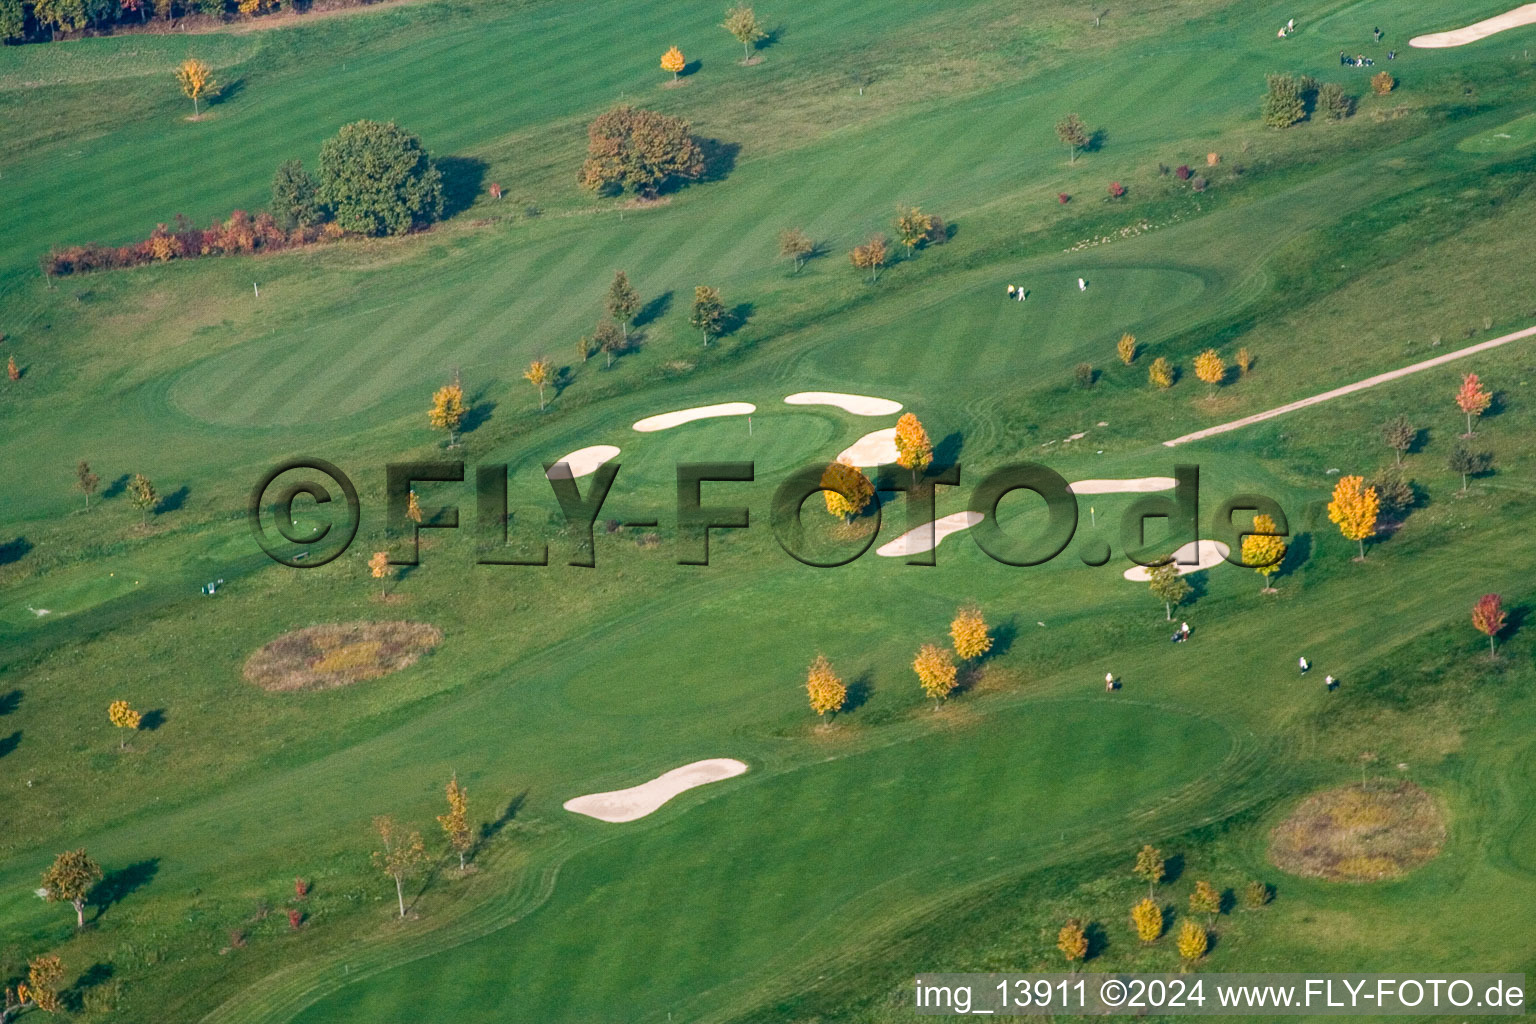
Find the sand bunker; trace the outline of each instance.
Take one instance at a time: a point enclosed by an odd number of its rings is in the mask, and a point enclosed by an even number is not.
[[[867,434],[836,456],[838,460],[845,460],[858,467],[870,467],[894,463],[899,455],[895,445],[895,426]]]
[[[829,405],[837,407],[855,415],[866,416],[876,416],[893,415],[901,411],[902,403],[887,399],[849,394],[826,392],[801,392],[789,396],[784,399],[785,404],[796,405]]]
[[[886,557],[900,557],[929,551],[950,535],[973,526],[982,521],[983,514],[972,511],[965,511],[944,516],[930,524],[926,524],[909,531],[878,548],[876,554]]]
[[[1076,494],[1094,494],[1152,492],[1173,489],[1178,482],[1172,477],[1146,477],[1133,479],[1090,479],[1069,483],[1069,489]]]
[[[1459,46],[1474,42],[1508,29],[1536,23],[1536,3],[1530,3],[1513,9],[1497,16],[1454,30],[1417,36],[1409,40],[1409,46],[1417,48],[1442,48]]]
[[[558,461],[567,466],[572,478],[579,478],[595,472],[598,467],[620,454],[621,448],[610,445],[594,445],[571,452]],[[552,478],[556,475],[555,469],[546,472],[546,476]]]
[[[1204,570],[1221,563],[1231,551],[1226,544],[1213,540],[1203,539],[1195,542],[1185,543],[1173,553],[1179,574],[1184,574]],[[1136,565],[1122,573],[1125,579],[1140,582],[1147,582],[1150,578],[1149,570],[1145,566]],[[1198,564],[1181,564],[1187,559],[1194,555],[1197,542],[1198,546]]]
[[[363,622],[312,626],[283,635],[260,648],[247,661],[243,671],[247,680],[269,691],[298,691],[328,689],[377,678],[407,668],[442,641],[443,633],[431,625],[406,621]]]
[[[743,402],[731,402],[670,412],[641,419],[633,424],[633,429],[640,432],[653,432],[667,429],[700,419],[751,414],[757,409],[754,404]]]
[[[669,771],[644,783],[626,789],[580,796],[567,801],[562,805],[566,810],[608,822],[618,823],[636,820],[654,812],[674,797],[690,789],[743,774],[749,769],[745,763],[731,758],[715,758],[694,762]]]

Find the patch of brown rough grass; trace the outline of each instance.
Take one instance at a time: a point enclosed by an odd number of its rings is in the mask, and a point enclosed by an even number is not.
[[[1295,875],[1345,882],[1370,882],[1400,877],[1436,857],[1448,835],[1443,814],[1432,796],[1414,783],[1404,781],[1345,786],[1316,793],[1304,800],[1271,834],[1270,857],[1275,866]]]
[[[261,647],[245,662],[245,679],[271,692],[288,692],[328,689],[374,679],[407,668],[442,641],[442,632],[434,626],[406,621],[388,621],[317,625],[286,634]]]

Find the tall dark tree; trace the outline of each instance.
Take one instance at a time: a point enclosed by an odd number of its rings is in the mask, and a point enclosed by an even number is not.
[[[287,229],[318,224],[324,219],[322,206],[318,197],[318,187],[312,176],[304,169],[301,160],[288,160],[279,166],[274,176],[271,189],[272,193],[271,210],[276,221]]]
[[[1400,414],[1381,426],[1381,433],[1383,440],[1395,453],[1396,464],[1401,467],[1403,456],[1412,448],[1418,437],[1418,430],[1405,415]]]
[[[640,295],[630,283],[624,271],[616,271],[606,298],[605,307],[607,312],[621,327],[624,338],[627,340],[627,326],[640,309]]]

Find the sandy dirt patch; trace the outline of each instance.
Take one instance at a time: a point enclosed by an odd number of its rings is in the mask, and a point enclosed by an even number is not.
[[[260,648],[245,662],[244,678],[268,691],[285,692],[328,689],[374,679],[407,668],[441,642],[443,633],[434,626],[410,621],[361,622],[312,626],[283,635]]]
[[[930,551],[950,535],[969,528],[982,521],[984,517],[980,512],[965,511],[944,516],[933,522],[909,531],[876,549],[877,555],[888,557],[899,557]]]
[[[1536,23],[1536,2],[1518,7],[1499,15],[1458,29],[1414,37],[1409,40],[1409,46],[1417,48],[1442,48],[1459,46],[1474,42],[1508,29]]]
[[[1178,548],[1173,555],[1180,575],[1205,570],[1221,563],[1231,551],[1226,544],[1213,540],[1203,539],[1196,542],[1189,542]],[[1136,565],[1122,573],[1125,579],[1140,582],[1147,582],[1150,578],[1149,570],[1145,566]],[[1198,542],[1198,562],[1194,564],[1181,564],[1186,560],[1195,555],[1195,547]]]
[[[1153,492],[1174,489],[1177,483],[1176,478],[1155,476],[1131,479],[1090,479],[1069,483],[1069,489],[1075,494],[1095,494]]]
[[[898,456],[898,452],[895,445],[895,426],[866,434],[852,445],[845,449],[837,456],[837,460],[845,460],[858,467],[874,467],[879,465],[895,463]]]
[[[894,415],[902,410],[902,403],[887,399],[850,394],[827,392],[801,392],[785,397],[784,402],[791,405],[828,405],[840,408],[854,415],[867,416]]]
[[[640,785],[621,790],[579,796],[565,802],[563,806],[566,810],[608,822],[618,823],[636,820],[654,812],[674,797],[690,789],[743,774],[749,769],[745,763],[731,758],[714,758],[694,762],[669,771]]]
[[[1276,866],[1293,874],[1342,882],[1367,882],[1397,878],[1434,858],[1445,844],[1447,830],[1443,814],[1431,795],[1410,781],[1384,781],[1361,785],[1353,784],[1313,794],[1271,833],[1270,858]]]
[[[559,463],[564,463],[573,479],[592,474],[598,467],[619,455],[621,448],[611,445],[593,445],[572,452],[560,459],[556,467],[546,472],[546,477],[553,478],[557,475]]]
[[[641,419],[633,424],[633,429],[640,432],[652,432],[668,429],[693,421],[710,418],[752,414],[756,409],[754,404],[743,402],[731,402],[664,413]]]

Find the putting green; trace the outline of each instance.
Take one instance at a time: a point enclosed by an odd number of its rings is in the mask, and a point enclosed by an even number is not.
[[[1499,153],[1518,149],[1536,142],[1536,113],[1531,113],[1494,128],[1469,137],[1458,143],[1457,148],[1464,152],[1480,154]]]
[[[1072,842],[1080,846],[1124,821],[1128,810],[1158,802],[1195,779],[1212,780],[1232,741],[1214,722],[1142,705],[1115,704],[1112,699],[1027,704],[958,728],[752,780],[751,776],[685,794],[642,824],[620,826],[573,820],[572,828],[603,841],[563,865],[551,900],[520,921],[465,946],[423,958],[337,991],[294,1019],[312,1023],[391,1020],[401,1006],[432,1006],[434,1019],[462,1021],[635,1022],[720,1016],[791,980],[826,956],[842,954],[882,924],[919,911],[941,893],[1034,864]]]
[[[0,606],[0,622],[15,627],[38,626],[97,606],[145,587],[151,579],[144,571],[129,564],[93,564],[55,572],[34,584],[14,590]]]
[[[823,346],[810,360],[830,380],[846,381],[876,391],[885,386],[910,386],[911,367],[903,360],[890,358],[893,351],[922,351],[925,366],[935,375],[971,381],[1052,371],[1086,357],[1099,362],[1123,330],[1145,335],[1158,315],[1186,305],[1205,293],[1205,281],[1195,273],[1155,267],[1064,269],[1026,275],[1000,271],[996,279],[951,294],[935,295],[922,305],[900,304],[898,320],[890,316]],[[1026,289],[1029,297],[1023,303],[1007,298],[1006,286],[1012,282]],[[1079,274],[1089,283],[1086,290],[1078,289]],[[1063,255],[1056,264],[1065,267],[1073,258]]]

